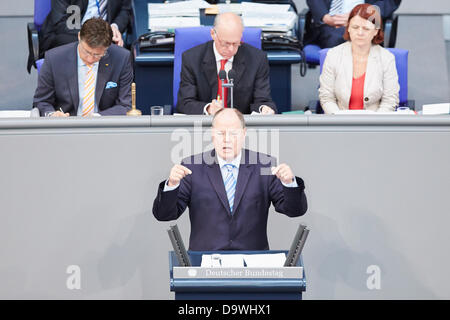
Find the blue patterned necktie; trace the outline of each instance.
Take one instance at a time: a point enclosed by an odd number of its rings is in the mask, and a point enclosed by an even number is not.
[[[331,4],[330,10],[329,13],[331,15],[341,14],[342,13],[343,5],[343,0],[333,0]]]
[[[235,194],[236,184],[236,179],[233,174],[233,169],[237,167],[232,164],[225,164],[224,166],[227,170],[227,174],[224,181],[225,188],[228,200],[230,207],[230,211],[232,215],[233,213],[233,207]]]
[[[107,0],[99,0],[99,12],[100,16],[103,20],[107,20]]]

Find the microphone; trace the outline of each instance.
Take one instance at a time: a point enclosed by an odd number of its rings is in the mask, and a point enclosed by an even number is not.
[[[231,83],[233,83],[233,81],[235,78],[236,74],[235,70],[231,69],[228,73],[228,78],[229,78]]]
[[[230,88],[230,108],[234,108],[233,101],[233,94],[234,84],[234,80],[236,76],[236,74],[235,70],[231,69],[230,69],[228,73],[229,82],[223,86],[227,87],[225,88]]]
[[[224,94],[224,82],[227,78],[227,74],[225,70],[220,70],[218,75],[220,80],[221,80],[222,96],[222,102],[225,99]],[[225,104],[225,102],[223,102],[223,107]]]
[[[219,72],[219,76],[220,80],[224,81],[227,77],[227,74],[225,70],[220,70]]]

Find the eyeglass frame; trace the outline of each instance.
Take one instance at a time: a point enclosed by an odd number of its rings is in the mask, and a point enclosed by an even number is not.
[[[88,55],[97,60],[99,60],[103,58],[108,56],[108,49],[109,47],[106,48],[104,53],[102,54],[104,55],[94,54],[88,51],[83,47],[82,42],[83,41],[79,41],[79,45],[84,54]]]
[[[218,34],[215,28],[213,28],[213,30],[221,47],[226,48],[230,47],[231,45],[235,50],[235,48],[239,48],[242,43],[242,41],[239,41],[239,43],[235,43],[225,42],[225,46],[223,43],[223,42],[218,35]]]

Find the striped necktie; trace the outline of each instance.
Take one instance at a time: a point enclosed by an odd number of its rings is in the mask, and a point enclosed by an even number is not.
[[[225,188],[230,208],[231,215],[232,213],[233,215],[233,209],[235,193],[236,185],[236,179],[233,174],[233,169],[237,167],[232,164],[225,164],[224,166],[227,170],[227,174],[224,181]]]
[[[329,13],[331,15],[342,14],[343,4],[343,0],[333,0],[331,4],[330,10]]]
[[[100,16],[103,20],[107,20],[107,0],[99,0],[99,12]]]
[[[95,86],[95,80],[93,68],[93,65],[89,66],[87,66],[88,70],[87,70],[85,79],[84,88],[84,94],[82,108],[82,115],[83,117],[88,116],[92,114],[94,110]]]

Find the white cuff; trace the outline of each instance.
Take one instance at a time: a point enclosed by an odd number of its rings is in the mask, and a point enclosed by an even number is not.
[[[297,181],[296,180],[294,176],[293,180],[294,178],[293,182],[292,182],[288,184],[286,184],[282,182],[283,186],[290,188],[294,188],[298,187]]]
[[[165,181],[163,192],[166,192],[174,190],[177,188],[178,188],[179,184],[178,184],[174,186],[168,186],[168,180],[166,180],[166,183]]]
[[[208,114],[207,109],[211,103],[209,103],[205,105],[203,109],[203,114],[205,115],[209,115],[209,112]]]
[[[111,26],[111,27],[115,26],[119,31],[120,33],[120,30],[117,24],[116,23],[112,23]]]

